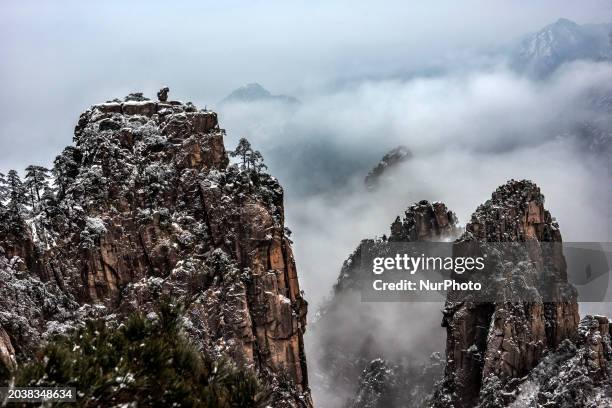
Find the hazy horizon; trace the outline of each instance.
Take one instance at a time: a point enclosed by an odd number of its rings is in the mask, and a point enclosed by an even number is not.
[[[188,2],[168,8],[163,2],[98,3],[64,2],[62,7],[46,2],[6,2],[0,5],[3,35],[0,40],[3,57],[0,72],[5,79],[0,114],[0,172],[6,172],[10,168],[22,169],[30,163],[49,165],[64,146],[71,143],[72,131],[80,113],[95,103],[141,91],[151,98],[163,84],[171,87],[171,97],[210,106],[244,83],[258,82],[274,93],[282,93],[308,99],[329,92],[336,84],[417,71],[504,44],[563,17],[582,23],[599,23],[609,21],[605,16],[612,16],[612,3],[604,1],[577,4],[571,1],[473,1],[458,3],[447,1],[426,5],[419,2],[388,2],[386,7],[373,7],[370,2],[303,2],[288,4],[279,1],[226,3]]]

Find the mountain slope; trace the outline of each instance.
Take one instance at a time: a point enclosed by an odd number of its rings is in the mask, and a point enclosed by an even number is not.
[[[582,59],[595,61],[608,60],[612,58],[612,44],[610,35],[612,31],[612,24],[604,25],[579,25],[567,19],[561,19],[545,27],[539,31],[525,38],[512,53],[511,60],[512,66],[519,71],[533,77],[541,78],[547,76],[564,63]]]

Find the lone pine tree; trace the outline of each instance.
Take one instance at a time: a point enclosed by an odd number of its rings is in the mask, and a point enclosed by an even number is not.
[[[252,154],[252,150],[250,142],[245,138],[241,138],[235,150],[229,153],[233,157],[239,157],[242,162],[242,168],[247,168],[248,164],[248,157]]]
[[[25,206],[27,203],[27,199],[26,190],[18,174],[15,170],[10,170],[7,175],[6,180],[6,184],[8,199],[8,209],[17,215],[23,214]]]
[[[6,177],[3,173],[0,173],[0,211],[4,212],[5,208],[6,210],[5,203],[8,198],[8,188],[7,184]]]
[[[29,165],[25,170],[26,172],[24,185],[26,189],[30,203],[33,207],[41,201],[41,193],[48,185],[48,181],[50,177],[50,170],[42,166],[34,165]]]

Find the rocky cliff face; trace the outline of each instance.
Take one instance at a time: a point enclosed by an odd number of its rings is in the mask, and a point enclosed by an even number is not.
[[[5,222],[0,229],[0,270],[6,276],[0,321],[0,359],[5,363],[15,354],[17,361],[24,358],[51,326],[66,325],[85,314],[111,314],[137,310],[146,312],[161,295],[172,296],[186,305],[186,329],[207,352],[216,355],[229,355],[236,361],[265,375],[282,376],[294,384],[296,398],[282,402],[295,406],[309,406],[308,381],[303,340],[307,307],[300,290],[290,243],[285,234],[282,188],[273,177],[256,170],[229,164],[216,114],[179,101],[167,100],[167,90],[159,101],[151,101],[138,95],[93,106],[81,115],[75,130],[74,145],[65,149],[56,159],[54,171],[59,186],[52,203],[37,222]],[[20,320],[31,314],[30,325]]]
[[[355,397],[348,401],[345,408],[379,408],[402,407],[424,407],[429,405],[429,397],[434,384],[439,378],[443,370],[443,363],[438,352],[430,356],[430,361],[424,364],[394,364],[381,359],[376,359],[369,362],[364,369],[360,377]]]
[[[420,202],[412,206],[392,224],[390,237],[363,242],[344,264],[332,298],[314,324],[325,351],[320,368],[327,383],[350,395],[342,403],[347,407],[477,407],[481,408],[537,406],[572,407],[610,406],[612,351],[609,320],[602,316],[585,316],[580,322],[575,290],[567,281],[567,266],[561,245],[562,239],[558,225],[544,206],[544,198],[537,186],[531,182],[511,180],[493,193],[491,199],[476,209],[463,232],[457,227],[455,215],[440,203]],[[425,327],[427,309],[438,309],[436,304],[402,303],[394,303],[390,309],[383,303],[363,304],[357,294],[361,288],[359,261],[363,251],[377,251],[388,256],[386,242],[453,241],[453,249],[457,256],[477,256],[488,249],[485,290],[496,299],[480,298],[469,292],[449,292],[444,307],[443,325],[446,329],[446,361],[417,362],[423,353],[418,344],[435,344],[434,329]],[[385,343],[387,323],[391,326],[397,342]],[[419,343],[411,342],[420,333],[425,333]],[[394,321],[391,316],[403,316],[402,322]],[[412,315],[418,315],[416,322],[409,319]],[[409,332],[401,331],[404,326],[411,328]]]
[[[476,405],[483,388],[493,382],[506,384],[524,376],[539,363],[545,353],[555,350],[564,340],[576,338],[579,320],[575,289],[568,284],[565,259],[559,245],[538,245],[542,243],[561,243],[561,234],[558,226],[544,206],[544,198],[537,186],[527,181],[511,181],[496,190],[491,199],[477,209],[466,227],[466,232],[457,242],[463,244],[471,242],[485,243],[531,243],[520,247],[505,246],[503,251],[513,251],[513,256],[526,262],[499,263],[488,278],[486,288],[496,294],[497,302],[479,302],[470,295],[448,294],[443,323],[447,330],[447,362],[445,379],[449,401],[440,401],[442,406],[469,407]],[[533,290],[533,301],[520,300],[514,295],[526,290]],[[543,281],[542,276],[553,277]]]
[[[437,359],[427,360],[429,354],[442,350],[442,344],[431,340],[431,333],[438,330],[434,317],[439,313],[440,304],[395,302],[387,303],[370,303],[361,301],[362,273],[369,273],[361,267],[362,251],[384,251],[389,242],[440,241],[454,240],[460,233],[455,214],[440,202],[431,203],[423,200],[407,208],[402,217],[398,216],[391,226],[389,235],[376,239],[363,240],[354,252],[343,264],[331,299],[319,312],[310,332],[319,342],[318,365],[313,377],[318,379],[319,395],[328,395],[325,406],[368,407],[420,407],[441,375],[443,366]],[[431,314],[432,327],[428,327],[420,318]]]
[[[380,161],[366,176],[364,180],[365,185],[368,190],[373,191],[385,180],[383,179],[390,177],[388,173],[396,168],[408,160],[412,158],[412,153],[406,146],[399,146],[392,149],[384,155]]]
[[[553,351],[546,353],[535,367],[526,376],[509,381],[505,381],[495,376],[488,377],[481,390],[478,403],[478,408],[491,408],[503,406],[514,407],[608,407],[612,406],[611,392],[612,388],[609,369],[612,359],[612,348],[610,342],[609,322],[607,317],[586,315],[580,322],[576,335],[572,340],[566,339]]]

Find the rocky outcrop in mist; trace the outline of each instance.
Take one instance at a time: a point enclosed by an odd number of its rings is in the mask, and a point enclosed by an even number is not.
[[[344,264],[332,297],[319,313],[313,334],[318,337],[321,353],[313,378],[333,389],[336,399],[326,396],[326,405],[358,408],[387,407],[520,407],[524,406],[589,407],[610,405],[612,354],[609,319],[603,316],[586,316],[580,321],[576,289],[568,283],[566,263],[559,226],[544,205],[544,196],[533,182],[512,180],[498,188],[487,202],[478,207],[463,230],[458,227],[456,217],[441,203],[420,202],[408,208],[403,219],[399,217],[392,223],[389,237],[363,241]],[[441,306],[434,303],[370,303],[361,301],[362,273],[369,273],[359,265],[365,250],[386,255],[387,244],[420,241],[451,241],[456,256],[477,256],[488,250],[487,267],[482,282],[489,297],[481,298],[470,292],[448,292],[443,311],[443,326],[446,330],[446,359],[441,361],[437,352],[427,362],[424,344],[436,347],[436,333],[429,320],[436,317],[426,313]],[[469,278],[454,274],[456,281]],[[317,395],[326,395],[324,391],[317,390]]]
[[[366,176],[364,180],[365,185],[368,190],[375,190],[384,180],[386,178],[390,177],[388,173],[398,166],[411,158],[412,158],[412,153],[406,146],[398,146],[385,154],[380,161]]]
[[[558,225],[544,206],[544,198],[537,186],[529,181],[511,181],[495,190],[491,199],[477,209],[456,244],[479,243],[480,248],[498,248],[517,262],[503,262],[499,259],[491,259],[493,267],[488,269],[487,290],[497,294],[497,302],[480,302],[470,294],[449,292],[444,312],[443,326],[447,329],[446,364],[444,382],[433,398],[434,405],[445,407],[482,407],[505,406],[514,402],[518,398],[540,404],[559,400],[557,393],[584,392],[584,397],[571,406],[589,406],[595,396],[588,393],[562,373],[556,378],[537,374],[551,369],[552,365],[566,364],[567,360],[574,359],[585,367],[586,373],[574,366],[589,382],[597,381],[598,377],[589,375],[591,368],[598,373],[600,380],[608,375],[602,368],[612,356],[609,352],[609,331],[606,318],[585,317],[580,327],[576,291],[567,281],[567,267],[560,243],[561,235]],[[531,296],[529,302],[517,295],[530,290]],[[553,394],[544,390],[552,387],[556,388]],[[580,362],[576,355],[582,355],[586,358]],[[526,245],[511,245],[520,242]],[[562,404],[550,406],[570,406]]]
[[[152,313],[159,298],[167,295],[185,306],[184,329],[202,350],[216,359],[228,356],[241,366],[253,369],[275,387],[275,406],[311,406],[303,338],[306,322],[307,305],[300,290],[290,240],[285,236],[283,191],[276,179],[260,171],[261,166],[230,165],[216,113],[168,98],[168,89],[160,90],[159,101],[151,101],[138,94],[93,106],[81,115],[75,129],[74,143],[56,158],[53,171],[58,189],[47,193],[45,204],[36,203],[30,208],[19,203],[0,208],[0,272],[3,284],[0,288],[0,361],[7,367],[22,363],[53,333],[63,333],[90,317],[108,319],[133,312]]]
[[[428,355],[442,350],[442,343],[438,346],[435,322],[430,328],[422,317],[428,314],[432,317],[438,314],[441,305],[433,303],[370,303],[361,301],[362,269],[359,262],[363,251],[373,251],[382,250],[388,242],[445,241],[454,239],[461,233],[455,214],[440,202],[431,203],[425,200],[408,207],[402,217],[398,216],[391,226],[389,235],[381,238],[364,240],[343,264],[331,299],[321,308],[311,328],[311,335],[317,339],[319,354],[314,356],[318,361],[317,370],[312,374],[317,382],[314,386],[325,388],[317,391],[319,395],[325,395],[324,405],[360,408],[393,406],[420,407],[433,389],[433,385],[442,375],[443,365],[439,360],[439,353],[428,360]]]
[[[439,353],[432,353],[429,362],[412,365],[401,364],[395,365],[384,360],[380,359],[371,360],[361,374],[355,397],[346,404],[346,408],[377,408],[400,407],[423,407],[429,405],[429,397],[435,382],[443,371],[444,364],[440,357]]]

